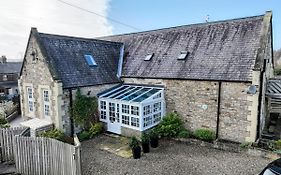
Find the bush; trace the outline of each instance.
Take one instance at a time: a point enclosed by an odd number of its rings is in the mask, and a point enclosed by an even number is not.
[[[3,125],[8,123],[8,122],[5,118],[1,116],[0,119],[0,125]]]
[[[167,114],[156,128],[155,128],[157,132],[158,132],[160,136],[165,137],[178,137],[180,133],[183,134],[185,134],[180,132],[184,132],[188,131],[184,128],[184,124],[180,117],[177,113],[170,113],[168,114]]]
[[[132,150],[133,149],[139,146],[139,142],[137,138],[134,136],[132,137],[131,138],[129,142],[129,146]]]
[[[58,140],[63,141],[64,136],[65,136],[63,132],[57,129],[52,129],[54,130],[45,131],[40,134],[41,138],[42,137],[52,138]]]
[[[197,129],[194,133],[193,135],[197,138],[205,141],[211,141],[215,140],[215,133],[214,131],[209,129],[201,128],[202,129]]]
[[[86,131],[82,131],[82,132],[78,134],[78,136],[79,140],[83,141],[89,139],[91,135],[90,132]]]
[[[159,138],[159,134],[157,130],[156,129],[155,127],[154,129],[150,130],[149,135],[150,141],[151,139],[155,139]]]
[[[144,143],[149,143],[150,139],[150,137],[148,133],[143,133],[141,137],[141,142]]]
[[[179,132],[177,137],[182,138],[189,138],[191,136],[191,132],[185,129]]]
[[[275,140],[274,146],[276,150],[281,150],[281,140],[277,140],[276,142]]]
[[[89,130],[89,132],[90,138],[91,138],[103,132],[103,124],[101,123],[93,123],[95,124],[91,124],[91,126]]]

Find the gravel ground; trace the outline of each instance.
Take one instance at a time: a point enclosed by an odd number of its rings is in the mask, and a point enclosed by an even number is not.
[[[260,157],[254,157],[244,154],[229,152],[198,146],[186,144],[168,140],[161,140],[159,148],[153,149],[152,148],[150,153],[142,155],[141,159],[137,160],[123,158],[111,153],[99,149],[97,145],[104,143],[112,138],[104,135],[82,143],[82,170],[84,175],[100,174],[121,175],[134,175],[132,174],[141,175],[179,175],[183,174],[198,175],[251,175],[257,174],[271,161]]]

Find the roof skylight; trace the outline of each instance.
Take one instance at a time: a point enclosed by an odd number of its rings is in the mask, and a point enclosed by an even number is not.
[[[147,55],[144,60],[146,61],[150,61],[151,59],[154,55],[154,53]]]
[[[88,65],[91,66],[97,66],[97,65],[92,55],[86,54],[85,56],[84,54],[84,58],[86,59]]]
[[[180,60],[185,60],[189,53],[188,51],[181,51],[181,52],[177,59]]]

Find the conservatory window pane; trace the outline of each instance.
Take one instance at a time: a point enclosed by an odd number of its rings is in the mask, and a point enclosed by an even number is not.
[[[106,110],[106,102],[104,101],[100,101],[100,103],[101,109]]]
[[[122,124],[129,125],[129,116],[123,115],[122,116]]]
[[[129,105],[122,104],[122,113],[130,114],[129,113]]]
[[[152,116],[148,116],[144,118],[144,122],[143,127],[146,127],[152,125]]]
[[[146,99],[159,91],[161,90],[159,89],[154,89],[150,90],[150,91],[146,93],[134,100],[132,101],[136,102],[140,102]]]
[[[152,88],[144,88],[138,91],[133,94],[132,94],[129,96],[123,99],[124,100],[129,101],[135,98],[145,92],[151,89]]]
[[[115,111],[115,103],[109,103],[109,120],[111,121],[115,121],[116,120]]]
[[[124,86],[120,88],[118,88],[116,89],[104,96],[101,97],[108,97],[113,94],[120,91],[125,89],[129,87],[130,86]]]
[[[161,110],[161,102],[156,102],[158,103],[154,103],[153,108],[153,112],[156,112]]]
[[[130,90],[134,88],[135,87],[130,87],[114,94],[111,96],[110,97],[110,98],[114,98],[124,93],[125,93]]]
[[[143,115],[147,115],[151,113],[151,105],[146,105],[148,106],[144,106],[143,109]]]
[[[161,112],[160,112],[158,113],[157,113],[153,115],[154,123],[160,122],[161,118]]]
[[[139,107],[137,106],[131,106],[131,114],[134,115],[139,115]]]
[[[126,93],[125,93],[122,95],[116,98],[117,99],[121,99],[126,96],[128,96],[128,95],[133,93],[138,90],[142,88],[141,87],[137,87],[132,90]]]
[[[101,119],[104,119],[105,121],[106,117],[106,111],[103,111],[102,109],[101,113],[101,117],[100,115]]]
[[[131,126],[138,127],[139,127],[139,118],[131,117]]]

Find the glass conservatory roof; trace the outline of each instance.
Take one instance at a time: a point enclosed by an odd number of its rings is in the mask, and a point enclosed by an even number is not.
[[[125,84],[105,92],[104,92],[99,95],[100,98],[107,98],[121,100],[135,102],[141,102],[147,99],[163,89],[158,87],[150,87],[146,86],[130,85]]]

